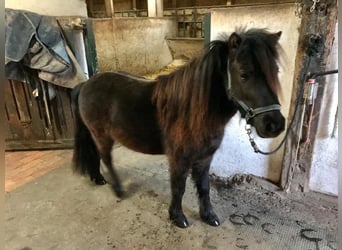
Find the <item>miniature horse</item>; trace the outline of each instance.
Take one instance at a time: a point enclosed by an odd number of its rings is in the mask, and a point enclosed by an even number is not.
[[[75,88],[72,93],[73,105],[76,123],[75,143],[73,159],[74,169],[83,174],[89,174],[92,181],[99,185],[107,183],[100,172],[100,159],[102,159],[113,179],[113,188],[118,197],[122,196],[123,192],[119,178],[112,164],[111,151],[115,140],[130,149],[147,154],[166,154],[169,162],[172,198],[169,210],[169,216],[172,222],[179,227],[188,227],[188,222],[182,210],[182,201],[187,177],[190,171],[198,193],[201,219],[209,225],[218,226],[220,222],[211,205],[209,194],[209,170],[213,155],[219,146],[223,137],[225,125],[238,110],[249,124],[254,126],[259,136],[266,138],[276,137],[284,130],[285,120],[281,113],[277,94],[280,89],[277,64],[278,54],[277,48],[281,32],[271,33],[263,29],[252,29],[234,32],[224,41],[217,40],[209,43],[200,55],[179,69],[167,75],[160,76],[155,80],[148,80],[122,72],[107,72],[98,74]]]

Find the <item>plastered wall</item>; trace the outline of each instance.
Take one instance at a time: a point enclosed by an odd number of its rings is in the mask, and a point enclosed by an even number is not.
[[[166,37],[175,37],[177,28],[174,19],[168,18],[115,18],[111,19],[94,19],[93,23],[95,36],[97,53],[99,66],[99,71],[121,70],[136,74],[141,75],[155,71],[169,64],[172,60],[172,56],[167,44]]]
[[[87,13],[86,0],[63,0],[53,1],[31,0],[5,0],[5,8],[19,9],[31,11],[42,15],[61,16],[78,16],[87,17]]]
[[[282,35],[280,39],[280,43],[285,53],[282,58],[280,68],[280,80],[282,88],[282,96],[280,100],[282,107],[282,112],[284,116],[288,118],[292,89],[295,61],[301,20],[295,16],[295,6],[292,4],[244,7],[236,7],[225,9],[219,9],[211,11],[211,40],[215,39],[223,32],[233,33],[237,27],[256,28],[266,28],[272,32],[282,31]],[[221,146],[216,153],[213,160],[211,168],[211,172],[219,176],[228,177],[238,173],[246,173],[264,177],[275,182],[279,181],[281,173],[284,150],[283,148],[273,155],[269,156],[254,153],[245,130],[245,121],[240,118],[239,113],[228,123],[223,141]],[[260,149],[264,151],[269,151],[276,147],[283,137],[284,133],[274,139],[266,139],[258,138],[255,132],[253,134]]]
[[[313,155],[313,159],[310,176],[309,187],[313,191],[336,195],[338,195],[338,130],[334,131],[335,115],[337,110],[338,100],[338,85],[337,74],[326,76],[324,95],[323,96],[317,135],[314,146]],[[338,68],[337,59],[338,61],[338,38],[336,34],[331,54],[330,61],[327,66],[327,70],[333,70]]]

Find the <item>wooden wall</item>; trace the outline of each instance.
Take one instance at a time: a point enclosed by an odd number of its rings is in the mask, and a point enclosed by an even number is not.
[[[248,4],[248,5],[268,3],[282,3],[295,2],[290,0],[163,0],[163,7],[165,10],[169,9],[182,8],[203,7],[220,6]],[[147,10],[147,0],[113,0],[114,12],[118,12],[134,10]],[[96,17],[100,18],[107,17],[105,13],[105,0],[86,0],[87,4],[88,16],[91,17]]]
[[[34,96],[34,90],[30,84],[16,81],[6,81],[5,85],[5,110],[7,121],[5,124],[6,130],[6,134],[5,138],[6,144],[6,150],[40,149],[57,148],[72,148],[74,131],[73,120],[69,95],[69,89],[64,88],[49,84],[45,82],[38,83],[38,88],[39,96]],[[55,94],[51,95],[52,88]]]
[[[183,1],[177,0],[164,0],[164,9],[175,8],[189,7],[204,6],[211,6],[226,5],[227,1],[228,0],[181,0]]]

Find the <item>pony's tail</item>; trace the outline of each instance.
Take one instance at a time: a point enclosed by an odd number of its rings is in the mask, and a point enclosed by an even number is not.
[[[81,83],[72,90],[71,95],[71,101],[74,118],[75,131],[73,156],[72,160],[73,164],[73,170],[83,175],[89,174],[93,178],[92,174],[96,168],[99,168],[100,160],[99,154],[94,141],[88,129],[84,123],[80,115],[78,99],[80,91],[84,83]]]

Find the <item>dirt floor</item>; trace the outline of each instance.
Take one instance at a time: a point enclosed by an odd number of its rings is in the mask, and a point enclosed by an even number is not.
[[[190,179],[188,179],[186,193],[183,201],[184,211],[188,218],[191,227],[184,229],[180,229],[172,225],[168,219],[168,207],[170,199],[169,179],[167,162],[164,156],[153,156],[136,153],[118,146],[113,152],[114,162],[123,181],[128,197],[122,200],[115,197],[109,185],[95,186],[86,178],[73,174],[69,162],[40,177],[6,194],[5,248],[10,250],[63,249],[180,249],[252,249],[260,250],[275,249],[313,250],[318,249],[337,249],[336,237],[337,219],[337,198],[311,193],[290,195],[278,190],[277,186],[256,177],[243,175],[234,177],[229,180],[212,176],[211,195],[213,205],[221,221],[221,227],[212,227],[201,222],[199,217],[196,192]]]

